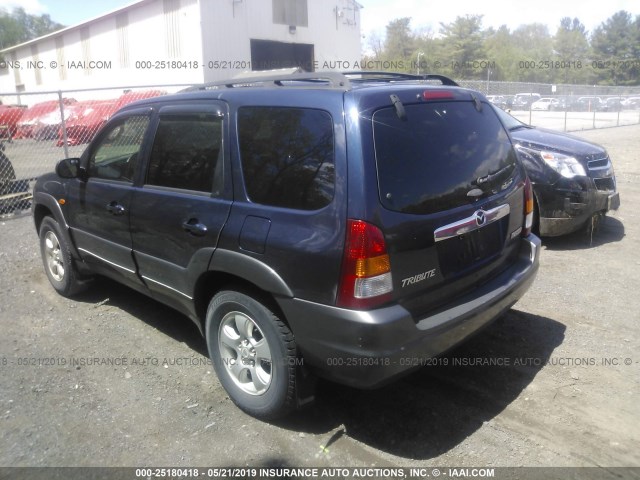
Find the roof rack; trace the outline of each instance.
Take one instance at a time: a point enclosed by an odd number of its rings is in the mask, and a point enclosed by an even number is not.
[[[379,71],[347,71],[341,73],[353,81],[370,82],[386,82],[432,80],[439,80],[443,85],[450,86],[459,86],[459,84],[450,78],[443,75],[435,74],[425,74],[421,75],[402,73]],[[351,78],[357,76],[361,78]]]
[[[274,86],[278,87],[295,85],[302,86],[325,86],[332,88],[350,89],[352,82],[358,83],[414,81],[439,80],[443,85],[452,86],[459,86],[455,81],[443,75],[431,74],[418,75],[402,73],[374,71],[356,71],[338,72],[334,71],[302,72],[298,69],[283,69],[278,71],[252,72],[245,72],[235,78],[196,85],[181,91],[190,92],[205,90],[259,86]]]
[[[255,86],[259,85],[266,86],[286,86],[292,83],[305,84],[311,84],[317,86],[327,86],[333,88],[350,88],[350,81],[345,76],[338,72],[331,71],[321,72],[316,72],[290,73],[286,71],[275,75],[271,71],[261,75],[260,72],[249,72],[256,75],[242,74],[236,78],[202,84],[187,88],[184,92],[225,88],[233,88]]]

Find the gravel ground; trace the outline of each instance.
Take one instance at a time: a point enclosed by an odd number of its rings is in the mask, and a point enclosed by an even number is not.
[[[47,282],[39,256],[37,237],[29,214],[0,220],[0,321],[3,329],[0,338],[0,466],[408,466],[640,466],[640,356],[640,298],[636,291],[640,283],[640,220],[635,206],[640,206],[640,125],[579,133],[583,137],[607,146],[617,171],[622,208],[604,221],[600,231],[591,239],[582,234],[544,241],[539,277],[530,291],[510,312],[482,333],[444,357],[448,365],[429,366],[379,391],[357,391],[322,381],[315,405],[282,422],[271,424],[258,421],[239,411],[226,396],[208,362],[205,342],[187,319],[146,297],[106,280],[99,280],[90,291],[71,301],[57,295]]]

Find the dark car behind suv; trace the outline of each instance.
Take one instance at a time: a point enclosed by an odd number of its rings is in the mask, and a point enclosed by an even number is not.
[[[592,230],[608,211],[619,209],[620,203],[613,166],[607,152],[603,147],[564,133],[533,127],[525,124],[497,108],[496,112],[510,132],[533,184],[535,203],[535,220],[540,236],[558,236],[573,232],[585,226]]]
[[[245,79],[195,87],[184,93],[145,100],[125,107],[110,120],[79,159],[61,160],[54,173],[40,177],[35,188],[34,213],[46,272],[55,290],[66,296],[79,291],[94,273],[109,276],[179,310],[193,320],[204,334],[220,381],[238,407],[256,416],[266,418],[281,415],[308,399],[315,374],[364,389],[381,385],[459,343],[510,308],[526,291],[538,271],[539,239],[531,233],[533,198],[530,184],[503,125],[482,94],[458,87],[446,77],[372,73],[320,73],[267,78]],[[444,84],[432,86],[434,77]]]

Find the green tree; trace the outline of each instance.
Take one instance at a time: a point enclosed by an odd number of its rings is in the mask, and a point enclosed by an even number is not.
[[[442,43],[443,47],[442,52],[446,57],[445,64],[448,64],[453,71],[454,76],[465,79],[482,78],[486,78],[486,71],[480,71],[473,63],[486,60],[484,45],[484,37],[482,29],[482,15],[466,15],[464,16],[459,16],[451,23],[447,24],[441,23],[441,27],[440,32],[442,36]]]
[[[640,57],[640,15],[633,18],[629,13],[622,11],[615,14],[600,25],[590,37],[584,25],[576,18],[564,17],[553,37],[545,25],[537,23],[522,25],[512,32],[505,24],[497,29],[482,29],[482,15],[469,15],[458,17],[451,24],[440,23],[439,36],[430,30],[412,31],[410,27],[411,18],[407,17],[393,20],[387,23],[385,40],[375,35],[368,40],[373,56],[364,60],[392,60],[396,66],[399,60],[404,62],[406,71],[416,72],[416,61],[420,60],[422,73],[427,69],[432,73],[441,73],[457,79],[485,79],[509,81],[555,83],[640,85],[640,66],[636,63]],[[600,68],[593,68],[593,61],[600,61]],[[489,62],[477,64],[485,60]]]
[[[422,29],[415,33],[414,41],[415,50],[412,56],[412,65],[411,73],[441,73],[441,69],[436,68],[435,63],[436,60],[441,60],[439,41],[435,37],[435,33],[430,29]]]
[[[565,17],[561,19],[560,25],[553,39],[553,44],[554,54],[556,58],[560,63],[561,68],[555,70],[555,80],[564,83],[576,83],[574,84],[586,83],[590,76],[591,54],[590,47],[585,26],[576,18]]]
[[[63,28],[64,26],[52,20],[49,15],[43,15],[37,16],[29,14],[22,8],[15,8],[10,15],[6,10],[0,10],[0,49],[4,49],[33,39]]]
[[[638,84],[639,78],[633,76],[633,69],[623,62],[632,62],[638,58],[633,55],[637,53],[638,31],[638,21],[633,22],[631,14],[625,11],[619,11],[596,28],[591,39],[595,60],[599,62],[598,71],[601,81],[607,84],[616,85]]]
[[[553,81],[553,69],[549,68],[540,68],[539,62],[543,62],[553,58],[553,41],[548,29],[545,25],[538,23],[522,25],[515,30],[512,35],[512,42],[516,56],[513,61],[517,63],[518,80],[527,82],[549,82]]]
[[[640,84],[640,15],[637,15],[634,22],[633,29],[633,34],[634,38],[632,42],[632,58],[636,60],[632,62],[632,66],[629,70],[629,76],[631,79],[635,79],[635,82],[629,82],[631,83]]]
[[[485,48],[489,62],[495,63],[490,76],[491,80],[506,81],[512,81],[518,78],[518,65],[516,59],[520,51],[514,45],[512,39],[512,34],[506,25],[502,25],[497,30],[489,29],[485,36]]]
[[[386,37],[384,45],[384,56],[389,60],[409,60],[415,51],[414,36],[409,26],[411,21],[411,17],[402,18],[390,21],[386,27]]]

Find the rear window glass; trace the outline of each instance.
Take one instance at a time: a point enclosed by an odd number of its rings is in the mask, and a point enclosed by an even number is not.
[[[400,119],[393,107],[381,109],[374,114],[373,121],[375,148],[381,204],[387,209],[404,213],[427,214],[457,207],[469,203],[479,196],[467,196],[470,191],[479,189],[483,192],[481,196],[487,196],[506,188],[513,173],[516,159],[510,140],[491,107],[485,104],[481,112],[477,111],[472,102],[431,102],[418,105],[405,105],[406,119]]]
[[[318,209],[329,204],[333,198],[335,177],[333,128],[331,116],[327,112],[311,109],[272,107],[242,107],[238,113],[238,130],[241,157],[244,179],[249,199],[256,203],[282,207],[306,210]]]

